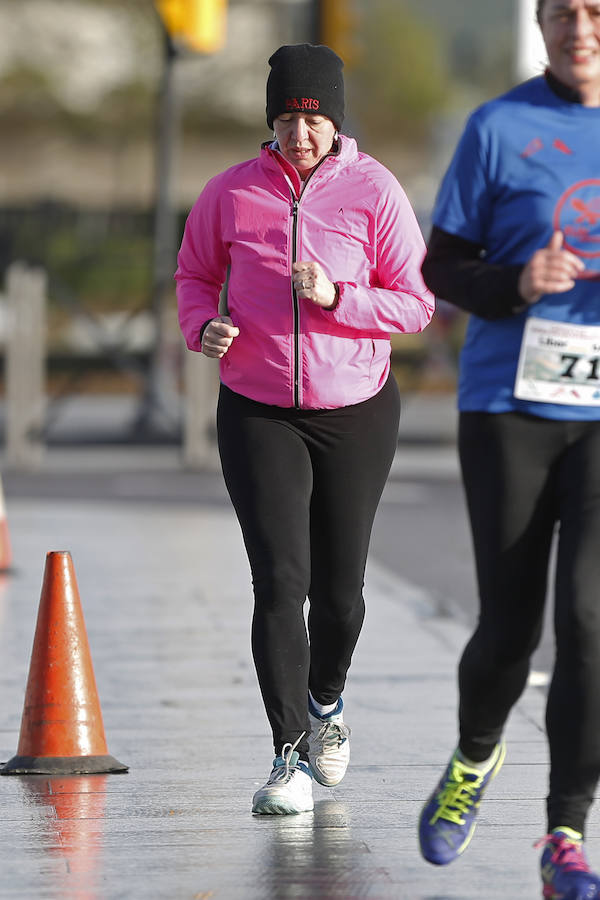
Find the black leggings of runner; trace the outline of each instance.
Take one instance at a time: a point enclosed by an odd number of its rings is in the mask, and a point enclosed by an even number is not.
[[[400,402],[396,382],[391,375],[379,393],[363,403],[332,410],[296,410],[265,405],[246,398],[221,385],[217,416],[218,440],[224,478],[242,530],[252,574],[254,594],[252,650],[263,700],[272,730],[275,752],[310,731],[306,699],[309,687],[317,702],[335,703],[344,688],[347,673],[364,618],[363,580],[373,520],[397,447]],[[306,759],[308,744],[305,736],[296,749]],[[307,596],[309,604],[307,637],[303,609]]]
[[[547,803],[549,829],[563,824],[582,832],[600,772],[600,422],[561,422],[520,414],[461,413],[459,428],[459,451],[474,546],[480,597],[480,618],[476,629],[465,649],[459,667],[460,711],[460,746],[463,753],[474,760],[485,759],[501,735],[510,710],[526,687],[531,656],[541,636],[551,550],[556,526],[556,570],[554,582],[554,622],[556,641],[556,659],[547,701],[546,722],[550,752],[550,782]]]

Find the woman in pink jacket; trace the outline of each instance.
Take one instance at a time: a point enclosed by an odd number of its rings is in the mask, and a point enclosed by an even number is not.
[[[419,333],[432,317],[434,302],[419,273],[425,247],[413,210],[396,178],[374,159],[358,151],[355,140],[339,134],[344,115],[343,61],[329,47],[303,44],[280,47],[270,58],[266,114],[275,139],[264,144],[258,157],[230,168],[209,182],[188,216],[176,273],[180,325],[189,348],[220,360],[220,390],[217,415],[218,442],[224,478],[242,530],[252,572],[254,599],[252,647],[260,688],[273,735],[275,758],[267,783],[253,796],[254,813],[289,814],[313,809],[312,778],[329,787],[340,782],[349,763],[349,730],[343,719],[342,692],[364,616],[363,581],[372,523],[396,448],[400,405],[397,387],[390,371],[390,333]],[[226,283],[227,315],[219,315],[219,298]],[[309,597],[308,636],[302,607]]]

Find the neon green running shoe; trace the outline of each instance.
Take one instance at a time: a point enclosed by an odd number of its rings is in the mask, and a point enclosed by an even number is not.
[[[496,747],[490,761],[490,766],[486,772],[467,766],[458,756],[458,749],[453,755],[445,772],[436,788],[423,808],[419,823],[419,837],[421,853],[426,860],[435,865],[445,865],[451,862],[464,852],[472,837],[476,826],[476,818],[484,792],[503,764],[506,751],[505,743],[501,742]]]

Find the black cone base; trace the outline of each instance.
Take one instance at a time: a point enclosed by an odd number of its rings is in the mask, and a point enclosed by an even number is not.
[[[77,775],[127,772],[129,767],[124,765],[110,755],[102,755],[100,756],[59,757],[43,757],[15,756],[4,765],[0,767],[0,775],[20,775],[37,774],[60,775]]]

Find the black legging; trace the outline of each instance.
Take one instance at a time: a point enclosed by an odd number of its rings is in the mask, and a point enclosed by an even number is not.
[[[555,526],[559,523],[556,576],[554,588],[556,660],[548,698],[546,717],[551,762],[548,807],[549,829],[564,824],[582,832],[600,772],[600,422],[559,422],[521,414],[461,413],[459,429],[459,452],[474,545],[480,598],[479,625],[465,648],[459,667],[460,711],[460,748],[472,759],[485,759],[499,739],[509,713],[526,685],[531,656],[541,636],[551,547]]]
[[[217,415],[219,449],[226,485],[240,523],[252,573],[254,596],[252,650],[266,712],[272,729],[275,752],[309,730],[307,707],[308,688],[318,702],[333,703],[340,696],[364,619],[363,580],[373,520],[396,450],[400,405],[395,379],[391,376],[377,395],[359,404],[332,410],[303,410],[274,407],[251,401],[221,385]],[[310,601],[307,638],[303,609],[307,596]],[[298,745],[297,750],[306,759],[308,747],[306,736]]]

